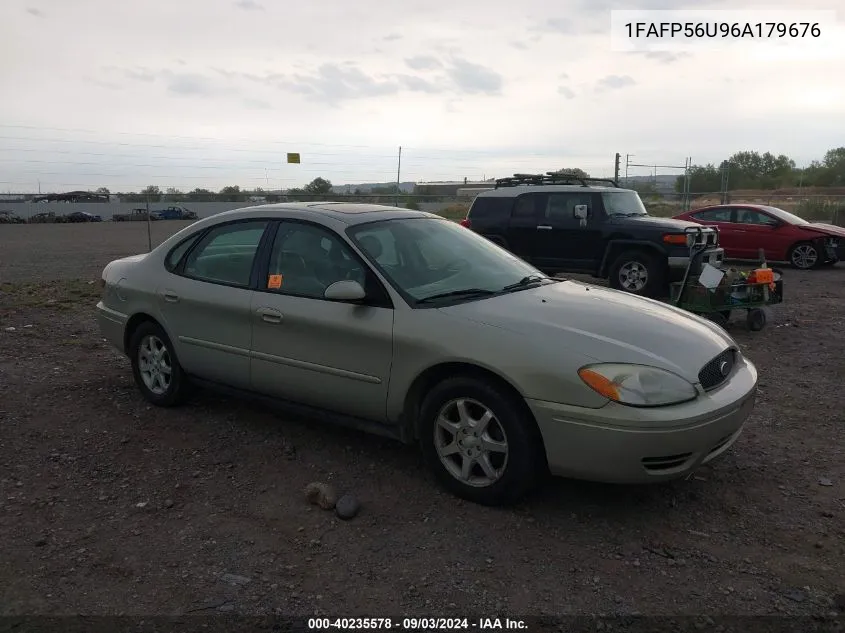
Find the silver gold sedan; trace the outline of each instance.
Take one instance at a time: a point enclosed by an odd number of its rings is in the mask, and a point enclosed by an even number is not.
[[[662,303],[574,281],[552,279],[474,232],[434,215],[385,206],[337,203],[291,203],[234,210],[195,222],[147,254],[112,261],[103,271],[103,296],[97,307],[100,329],[129,360],[142,396],[157,406],[179,404],[191,383],[270,398],[275,402],[405,442],[419,442],[428,465],[443,485],[459,496],[487,505],[518,501],[547,474],[618,483],[656,482],[683,477],[731,447],[753,408],[758,371],[720,326]]]

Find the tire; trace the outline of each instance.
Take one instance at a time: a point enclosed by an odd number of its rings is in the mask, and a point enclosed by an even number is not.
[[[183,401],[188,389],[187,380],[168,336],[161,326],[151,321],[145,321],[134,330],[130,338],[129,353],[135,382],[143,397],[152,404],[163,407],[170,407],[178,405]],[[159,351],[159,364],[152,373],[142,370],[141,355],[148,356],[150,349]],[[165,368],[169,368],[169,382],[167,378]]]
[[[630,250],[622,253],[612,263],[609,273],[609,283],[611,288],[628,292],[632,294],[653,298],[659,298],[668,294],[668,288],[666,282],[666,262],[656,254],[641,250]]]
[[[539,484],[546,463],[541,436],[535,422],[522,404],[488,382],[467,376],[459,376],[445,380],[434,387],[424,398],[420,412],[420,442],[424,460],[442,487],[458,497],[487,506],[510,505],[521,500]],[[485,439],[504,444],[505,452],[494,450],[485,453],[479,445],[458,447],[458,433],[469,430],[469,426],[459,429],[458,421],[477,422],[486,410],[492,417],[485,431],[479,435],[467,434],[462,441],[475,443]],[[495,471],[494,477],[488,477],[477,459],[479,455],[487,457],[486,463]],[[461,479],[461,466],[469,460],[471,483]],[[442,417],[454,423],[453,431],[437,422]],[[443,449],[451,446],[458,452],[441,456]],[[461,408],[467,415],[461,416]]]
[[[766,312],[762,309],[756,308],[748,310],[747,321],[747,326],[749,330],[754,332],[761,331],[766,326],[767,320]]]
[[[808,270],[820,266],[823,259],[816,246],[811,242],[799,242],[792,247],[789,252],[789,260],[792,267],[801,270]]]

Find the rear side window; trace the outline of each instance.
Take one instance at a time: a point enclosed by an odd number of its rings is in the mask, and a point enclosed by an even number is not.
[[[698,221],[709,222],[731,222],[731,208],[724,208],[722,209],[712,209],[693,214],[691,217]]]
[[[473,220],[504,220],[509,219],[513,203],[513,198],[509,197],[482,197],[478,196],[475,200],[468,215]]]
[[[174,271],[185,254],[203,233],[203,231],[201,231],[184,240],[172,249],[165,260],[165,266],[168,271]]]

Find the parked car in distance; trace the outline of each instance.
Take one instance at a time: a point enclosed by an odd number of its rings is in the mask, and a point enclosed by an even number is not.
[[[53,212],[42,212],[32,216],[28,219],[28,223],[64,223],[67,221],[65,216],[57,215]]]
[[[152,212],[153,219],[160,220],[193,220],[198,218],[196,213],[182,206],[170,206],[164,209]]]
[[[702,247],[690,271],[695,275],[703,261],[719,267],[723,256],[716,231],[708,229],[697,236],[686,236],[685,229],[696,224],[672,219],[649,216],[637,192],[620,188],[610,179],[577,178],[553,173],[542,175],[518,175],[497,180],[494,189],[480,192],[474,200],[462,225],[500,245],[546,273],[585,273],[608,280],[612,288],[650,297],[668,297],[670,282],[681,280],[690,262],[690,239],[698,240]]]
[[[518,501],[547,474],[619,483],[657,482],[684,477],[726,451],[736,441],[754,404],[758,372],[728,333],[716,324],[660,302],[589,284],[552,278],[483,237],[437,215],[379,205],[317,202],[276,204],[224,212],[198,221],[147,253],[111,261],[102,272],[103,294],[96,310],[102,335],[129,358],[136,384],[144,398],[158,406],[171,406],[181,402],[190,383],[253,396],[409,443],[419,442],[427,463],[442,484],[457,495],[486,505]]]
[[[763,249],[766,259],[775,262],[787,262],[797,269],[805,269],[836,264],[840,258],[840,249],[845,237],[845,228],[823,223],[811,222],[777,207],[763,205],[739,203],[723,205],[715,205],[694,209],[674,217],[680,219],[718,228],[721,243],[727,258],[741,260],[758,260],[759,249]]]
[[[128,213],[114,214],[111,220],[116,222],[123,221],[147,221],[148,211],[144,208],[134,208]],[[149,213],[150,220],[154,221],[158,219],[154,213]]]
[[[26,223],[26,220],[15,213],[11,211],[0,211],[0,224],[19,224]]]
[[[86,222],[101,222],[102,218],[101,216],[82,211],[76,211],[65,216],[67,222],[73,223]]]

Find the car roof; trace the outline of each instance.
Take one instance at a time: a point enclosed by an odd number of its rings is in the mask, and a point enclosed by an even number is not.
[[[570,185],[551,184],[549,185],[526,185],[508,186],[479,192],[476,197],[514,197],[526,193],[567,193],[574,192],[578,193],[583,192],[597,193],[606,192],[628,192],[633,190],[614,187],[596,186]]]
[[[280,218],[293,217],[306,220],[309,215],[315,218],[329,218],[347,225],[353,225],[382,220],[405,218],[441,218],[434,214],[392,206],[364,203],[328,202],[298,202],[267,204],[240,208],[220,213],[210,217],[216,220],[231,219],[235,217],[276,217]]]
[[[769,206],[760,204],[739,202],[741,203],[718,204],[695,208],[688,211],[687,213],[693,213],[704,210],[724,208],[734,208],[739,207],[759,210],[765,212],[766,212]]]

